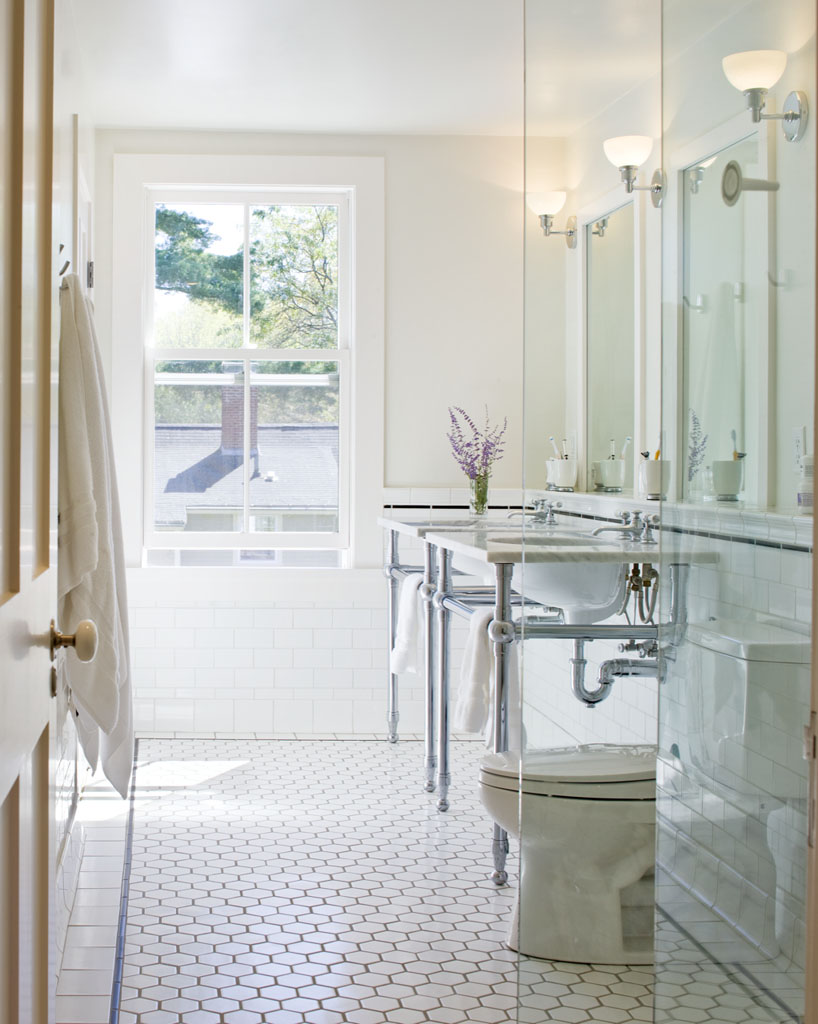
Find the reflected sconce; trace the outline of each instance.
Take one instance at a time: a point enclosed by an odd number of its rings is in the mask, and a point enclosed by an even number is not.
[[[601,238],[604,237],[608,226],[608,217],[604,217],[596,222],[592,230],[592,234]]]
[[[569,217],[566,222],[566,230],[554,230],[554,217],[565,205],[567,194],[561,191],[541,193],[528,193],[527,202],[529,207],[538,217],[545,236],[560,235],[565,236],[566,242],[569,249],[575,249],[577,244],[577,224],[575,216]]]
[[[704,171],[714,163],[718,156],[714,156],[706,160],[691,168],[688,172],[689,189],[692,194],[697,194],[704,179]]]
[[[787,54],[777,50],[752,50],[732,54],[722,58],[722,68],[727,79],[736,89],[743,92],[754,123],[764,120],[781,120],[786,141],[799,141],[804,135],[808,119],[808,102],[805,92],[791,91],[785,99],[782,113],[764,113],[767,91],[779,81],[786,67]]]
[[[744,178],[738,161],[732,160],[725,167],[722,177],[721,190],[724,203],[729,206],[734,206],[744,191],[759,191],[774,192],[778,191],[780,186],[778,182],[759,179]]]
[[[603,147],[606,157],[620,171],[621,179],[624,183],[628,194],[638,191],[650,191],[652,204],[657,208],[661,206],[666,188],[666,176],[661,168],[654,172],[650,185],[640,186],[635,184],[638,169],[649,157],[653,147],[653,139],[647,136],[629,135],[604,140]]]

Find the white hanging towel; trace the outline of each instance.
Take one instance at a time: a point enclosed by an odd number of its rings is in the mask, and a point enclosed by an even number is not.
[[[419,613],[419,598],[418,589],[423,581],[423,574],[408,574],[404,579],[400,591],[394,644],[390,658],[390,670],[393,675],[406,672],[417,673],[417,656]]]
[[[76,275],[67,275],[60,293],[61,328],[60,335],[58,611],[61,628],[70,630],[82,619],[92,619],[97,626],[98,648],[95,660],[84,664],[72,656],[63,658],[63,677],[71,688],[80,742],[93,769],[100,760],[104,773],[122,796],[127,796],[133,760],[132,696],[127,613],[127,598],[120,512],[103,370],[93,320]]]
[[[461,666],[460,683],[452,721],[453,731],[485,734],[486,747],[493,748],[493,718],[492,713],[494,686],[494,665],[493,646],[488,634],[488,628],[494,616],[493,608],[480,608],[472,613],[469,623],[469,630]],[[508,645],[508,689],[506,698],[508,745],[510,749],[519,749],[521,740],[519,670],[517,651],[517,642]]]

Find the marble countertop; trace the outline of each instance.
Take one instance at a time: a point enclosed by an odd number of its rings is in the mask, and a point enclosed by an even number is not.
[[[498,531],[490,522],[477,528],[450,530],[444,527],[423,534],[430,542],[455,553],[490,564],[527,562],[533,563],[589,561],[615,563],[642,562],[660,562],[666,563],[685,564],[717,563],[720,557],[713,550],[697,550],[692,544],[680,545],[672,543],[675,538],[662,538],[662,544],[644,544],[628,539],[622,539],[611,532],[594,538],[588,529],[572,530],[563,527],[547,528],[527,528],[523,537],[518,526],[515,530]],[[514,535],[506,537],[503,532]]]
[[[506,530],[519,533],[520,529],[520,516],[510,519],[506,516],[489,516],[477,526],[475,518],[464,517],[462,512],[453,512],[451,519],[437,511],[433,519],[428,516],[420,517],[393,518],[382,516],[377,519],[378,525],[406,536],[422,539],[432,532],[453,532],[482,530],[489,529],[494,532]]]

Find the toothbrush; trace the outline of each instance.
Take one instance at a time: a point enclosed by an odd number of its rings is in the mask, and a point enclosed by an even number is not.
[[[616,460],[615,447],[615,441],[612,437],[610,440],[610,449],[609,460]]]
[[[661,453],[661,449],[657,449],[655,453],[654,460],[658,461],[660,459]]]
[[[555,438],[551,435],[549,438],[558,460],[563,458],[556,444]]]
[[[739,455],[737,448],[737,434],[734,428],[731,432],[731,437],[733,445],[732,457],[734,461],[738,461]]]
[[[627,436],[626,438],[621,452],[620,459],[624,460],[627,450],[632,440],[632,436]]]
[[[562,441],[562,453],[563,451],[562,457],[564,460],[568,460],[567,439],[563,438]]]
[[[649,450],[645,450],[640,452],[640,454],[644,459],[649,460],[650,456],[650,452]]]

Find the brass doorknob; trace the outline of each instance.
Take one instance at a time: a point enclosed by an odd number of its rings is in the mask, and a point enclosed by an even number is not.
[[[85,662],[92,661],[97,651],[98,641],[97,629],[94,622],[90,620],[82,620],[77,626],[74,635],[62,634],[56,627],[53,619],[50,626],[50,647],[52,661],[58,649],[64,647],[73,647],[79,660]]]

